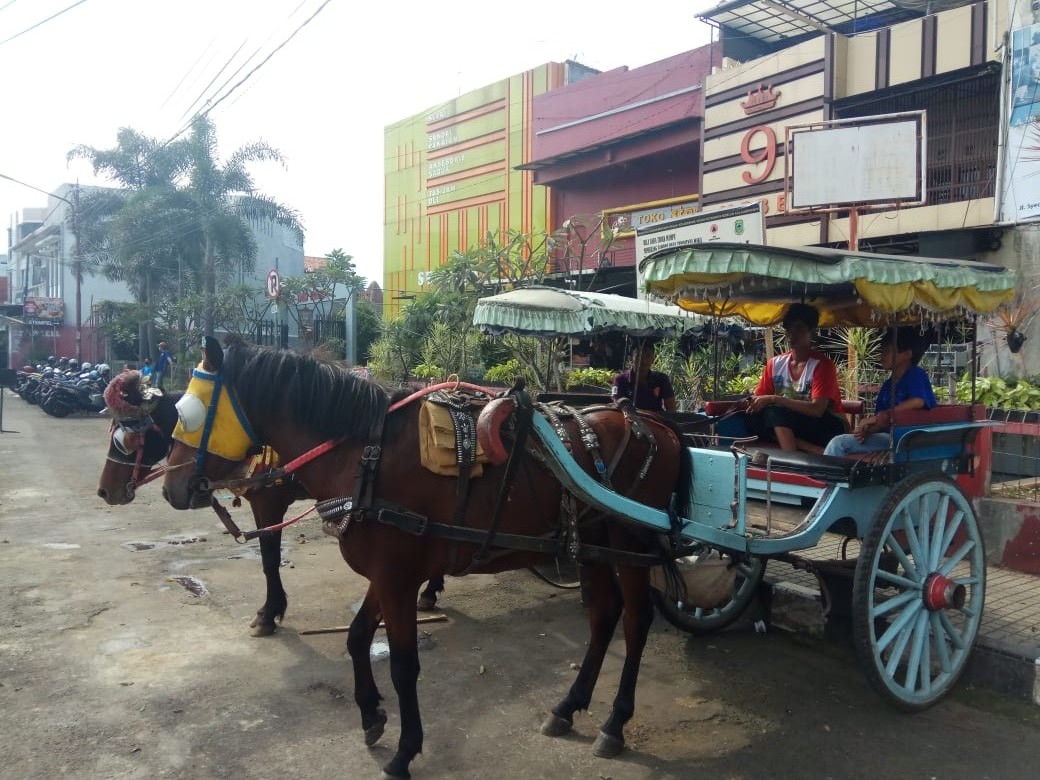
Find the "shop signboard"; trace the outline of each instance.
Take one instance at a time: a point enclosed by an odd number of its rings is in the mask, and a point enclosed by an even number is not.
[[[27,324],[52,325],[64,323],[64,300],[59,297],[31,297],[26,297],[23,307],[23,319]]]
[[[639,267],[643,259],[659,252],[707,243],[742,243],[765,244],[765,228],[764,207],[761,201],[746,204],[708,211],[699,212],[693,215],[655,223],[647,227],[636,229],[635,244],[637,275],[637,294],[644,298],[642,274]]]

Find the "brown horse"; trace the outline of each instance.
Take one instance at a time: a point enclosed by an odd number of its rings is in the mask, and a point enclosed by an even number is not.
[[[176,404],[182,393],[150,393],[138,371],[128,371],[115,376],[106,389],[105,399],[112,418],[107,456],[99,481],[97,494],[110,505],[125,505],[134,501],[137,487],[154,475],[152,471],[167,455],[173,442],[172,434],[178,418]],[[288,599],[281,577],[281,552],[282,530],[276,529],[259,534],[262,567],[266,582],[266,598],[250,625],[252,636],[262,637],[274,634],[287,609]],[[310,497],[296,479],[290,479],[279,484],[248,489],[241,495],[249,504],[257,530],[281,524],[290,504]],[[434,609],[439,591],[444,589],[443,577],[436,577],[429,582],[419,598],[424,609]]]
[[[413,402],[388,414],[388,399],[380,387],[314,357],[232,343],[224,355],[213,338],[207,340],[202,370],[214,389],[209,420],[195,446],[185,445],[186,414],[177,430],[163,491],[174,508],[191,508],[235,463],[212,454],[235,436],[226,432],[234,419],[288,459],[295,459],[335,436],[336,446],[299,467],[298,477],[320,504],[327,531],[339,537],[343,559],[371,585],[349,630],[347,643],[354,667],[355,699],[360,709],[366,744],[371,745],[382,735],[386,718],[372,673],[369,648],[381,617],[387,624],[391,677],[400,701],[401,732],[396,754],[383,770],[391,777],[408,778],[410,761],[422,750],[423,735],[416,686],[419,672],[415,595],[419,582],[438,574],[490,573],[528,567],[550,554],[547,543],[564,538],[564,528],[577,529],[566,540],[580,558],[592,557],[583,565],[583,589],[591,627],[589,647],[574,684],[543,725],[543,733],[556,737],[569,731],[575,711],[586,709],[616,624],[623,615],[626,655],[617,696],[594,747],[597,756],[616,756],[624,747],[623,727],[633,714],[637,675],[653,612],[645,560],[663,560],[661,537],[643,528],[593,513],[564,509],[569,503],[559,484],[540,461],[537,441],[512,448],[513,467],[485,465],[484,476],[472,480],[460,512],[458,479],[433,474],[420,464],[418,419],[421,403]],[[601,408],[583,417],[598,436],[600,460],[609,464],[609,480],[645,504],[666,509],[677,484],[681,447],[673,428],[645,416],[633,421],[616,408]],[[595,457],[575,444],[574,457],[592,474]],[[573,440],[581,441],[581,432],[574,420],[563,420]],[[222,387],[237,415],[217,403]],[[457,541],[476,529],[482,532],[470,541]],[[616,565],[608,561],[611,554],[624,560]],[[330,510],[349,505],[345,515]],[[488,541],[487,530],[493,526],[495,537]],[[369,474],[355,485],[355,474]]]
[[[180,393],[145,396],[148,389],[142,385],[140,372],[132,371],[115,376],[106,392],[106,401],[113,419],[106,462],[99,480],[98,495],[110,505],[124,505],[134,501],[137,486],[146,478],[152,468],[166,457],[172,443],[173,430],[177,420],[176,402],[182,397]],[[266,579],[266,599],[250,626],[253,636],[266,636],[274,633],[287,608],[287,596],[280,576],[282,531],[277,530],[260,534],[259,539],[263,571]],[[280,523],[291,503],[309,497],[300,485],[294,479],[283,484],[247,491],[243,496],[249,503],[257,528],[263,529]]]

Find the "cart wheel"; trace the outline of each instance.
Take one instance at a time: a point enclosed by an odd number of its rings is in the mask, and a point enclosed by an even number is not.
[[[973,507],[957,486],[946,477],[925,474],[908,477],[894,487],[879,510],[863,542],[853,584],[853,635],[857,655],[871,685],[891,704],[906,711],[920,711],[938,702],[954,685],[965,668],[976,639],[983,611],[985,588],[985,560],[983,543]]]
[[[578,564],[566,558],[556,558],[529,568],[530,572],[539,579],[548,584],[559,589],[572,590],[580,588],[580,574]]]
[[[675,601],[656,589],[652,589],[652,594],[658,609],[667,621],[680,630],[696,635],[706,634],[721,630],[739,619],[754,598],[765,571],[766,559],[753,557],[735,564],[737,569],[732,599],[722,607],[707,609],[685,605],[680,601]],[[699,555],[692,555],[675,561],[680,566],[696,566]],[[711,552],[710,548],[705,548],[703,555]]]

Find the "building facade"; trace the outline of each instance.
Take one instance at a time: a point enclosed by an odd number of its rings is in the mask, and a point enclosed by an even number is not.
[[[532,187],[532,173],[521,167],[532,159],[534,101],[537,96],[595,72],[574,62],[545,64],[470,92],[384,128],[384,316],[397,316],[402,304],[426,287],[427,274],[445,262],[455,252],[465,252],[486,242],[488,234],[501,237],[511,233],[535,233],[547,229],[549,204],[546,190]]]
[[[585,274],[582,286],[635,295],[633,230],[641,224],[698,211],[700,156],[705,79],[721,58],[714,47],[706,46],[638,68],[619,67],[535,97],[533,160],[523,167],[533,173],[533,183],[549,189],[549,230],[558,232],[567,222],[578,220],[591,237],[576,268],[573,235],[570,258],[560,256],[556,270],[562,275]]]
[[[862,250],[896,254],[952,257],[993,262],[1018,270],[1026,289],[1036,289],[1040,276],[1039,226],[1000,218],[1008,182],[1005,137],[1010,54],[1005,43],[1008,30],[1032,18],[1011,18],[1004,2],[945,2],[933,14],[885,1],[847,6],[825,3],[826,15],[800,0],[783,9],[768,0],[732,0],[701,17],[718,27],[724,64],[706,80],[700,195],[705,209],[761,200],[767,213],[767,243],[776,246],[845,245],[854,237]],[[854,221],[849,209],[823,209],[809,213],[790,209],[793,167],[787,158],[790,130],[830,120],[850,120],[915,111],[926,111],[921,203],[866,209]],[[1040,337],[1035,324],[1022,354],[1010,355],[998,321],[980,322],[984,370],[1030,376],[1040,371]],[[836,169],[815,174],[846,178],[868,161],[851,156]]]

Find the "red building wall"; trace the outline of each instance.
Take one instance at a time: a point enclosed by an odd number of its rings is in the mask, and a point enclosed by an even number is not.
[[[534,184],[551,187],[549,225],[556,230],[568,219],[579,215],[589,220],[605,210],[635,204],[694,195],[698,192],[704,78],[722,57],[709,45],[635,69],[621,68],[587,78],[535,98],[533,157]],[[632,238],[619,239],[605,255],[612,267],[630,266],[635,262]],[[589,254],[598,253],[601,248],[596,238],[588,246]]]

